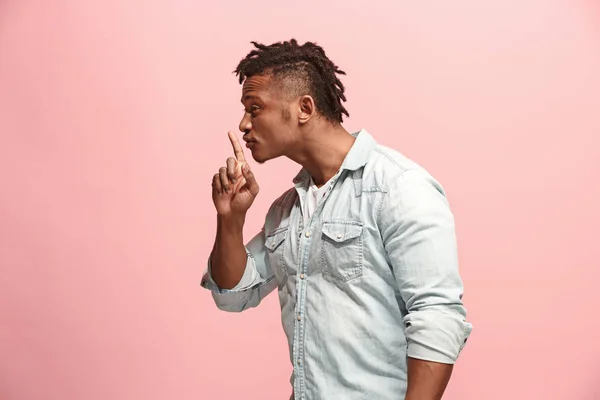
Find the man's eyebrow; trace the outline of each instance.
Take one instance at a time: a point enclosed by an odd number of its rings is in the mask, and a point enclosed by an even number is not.
[[[257,96],[248,94],[246,95],[244,95],[241,101],[242,102],[249,100],[258,100],[259,98]]]

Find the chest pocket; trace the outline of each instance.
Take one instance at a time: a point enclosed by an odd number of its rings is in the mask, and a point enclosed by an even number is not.
[[[287,271],[285,265],[284,256],[285,244],[289,228],[290,227],[284,227],[282,228],[278,228],[267,235],[265,242],[269,264],[275,275],[280,286],[284,284],[287,278]]]
[[[336,220],[334,221],[324,221],[322,227],[321,260],[323,267],[323,274],[338,282],[345,283],[362,276],[363,274],[363,226],[362,222],[351,220]]]

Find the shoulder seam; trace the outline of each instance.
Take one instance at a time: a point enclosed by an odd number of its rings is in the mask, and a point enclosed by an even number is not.
[[[374,149],[374,151],[375,151],[383,156],[391,162],[396,166],[402,170],[406,170],[409,169],[400,164],[397,160],[392,157],[386,152],[383,151],[380,146],[376,146]]]
[[[381,196],[381,199],[378,206],[376,218],[377,224],[379,227],[379,223],[381,215],[383,209],[383,205],[385,200],[389,194],[391,190],[388,190]],[[408,171],[418,170],[417,169],[411,168],[403,168],[403,169],[391,178],[390,181],[389,187],[391,189],[394,184]]]

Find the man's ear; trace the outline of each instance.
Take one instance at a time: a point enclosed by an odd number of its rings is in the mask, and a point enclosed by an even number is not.
[[[316,113],[316,107],[314,99],[309,95],[303,95],[299,100],[299,110],[298,119],[300,124],[304,124],[308,122]]]

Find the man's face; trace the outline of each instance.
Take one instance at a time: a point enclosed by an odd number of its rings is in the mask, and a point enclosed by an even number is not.
[[[291,103],[287,101],[281,84],[277,84],[269,75],[253,76],[244,81],[241,101],[244,107],[244,115],[239,126],[240,131],[244,132],[243,138],[247,143],[247,147],[251,150],[254,160],[260,163],[285,155],[294,146],[296,133],[295,114]]]

